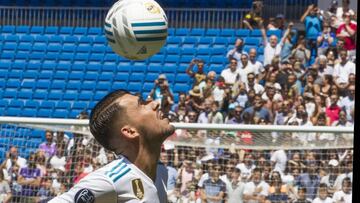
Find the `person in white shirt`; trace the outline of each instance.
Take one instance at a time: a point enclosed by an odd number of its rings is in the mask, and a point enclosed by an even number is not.
[[[240,74],[238,70],[237,64],[238,64],[237,60],[233,58],[233,59],[230,60],[230,65],[225,69],[221,72],[221,76],[225,79],[225,83],[231,85],[233,85],[236,81],[240,80]]]
[[[266,33],[265,27],[262,24],[261,29],[263,41],[265,47],[264,52],[264,66],[271,64],[272,59],[276,56],[280,56],[281,51],[283,42],[285,39],[284,37],[282,38],[280,43],[278,43],[278,37],[275,35],[271,35],[269,39],[269,42]]]
[[[348,94],[348,95],[340,100],[339,105],[341,108],[345,109],[347,117],[347,120],[351,121],[351,111],[354,109],[355,105],[355,85],[351,85],[347,88]]]
[[[49,162],[52,167],[52,168],[62,170],[64,171],[66,163],[66,157],[64,155],[65,150],[65,146],[63,146],[58,148],[57,147],[56,154],[54,156],[50,157]]]
[[[241,63],[242,65],[238,70],[240,77],[240,81],[244,83],[247,83],[247,76],[249,73],[253,73],[256,74],[255,68],[253,66],[249,66],[249,55],[245,53],[244,52],[241,56]]]
[[[265,69],[262,63],[261,62],[256,60],[257,58],[257,52],[255,48],[251,48],[249,51],[249,61],[248,66],[254,69],[254,73],[256,74],[257,80],[258,81],[262,80],[264,78],[265,74]]]
[[[272,153],[271,157],[271,161],[274,166],[274,171],[277,171],[283,174],[285,170],[286,166],[287,158],[287,156],[284,150],[276,150],[276,151]]]
[[[340,191],[335,192],[332,198],[334,203],[351,203],[352,201],[352,183],[350,179],[350,178],[346,177],[348,178],[344,178],[342,184],[342,190]]]
[[[259,168],[255,168],[253,171],[252,175],[252,179],[250,182],[246,183],[243,194],[243,198],[246,203],[255,203],[264,202],[265,198],[268,196],[269,188],[270,188],[269,184],[262,180],[261,179],[261,171]]]
[[[328,196],[328,191],[327,193],[328,188],[327,188],[326,184],[322,183],[319,185],[318,192],[318,197],[317,197],[311,202],[314,203],[333,203],[332,199]]]
[[[356,70],[355,64],[353,62],[349,61],[347,57],[348,55],[346,50],[342,50],[339,54],[341,59],[340,63],[336,64],[334,68],[333,77],[334,81],[337,86],[341,88],[345,88],[348,83],[348,79],[350,74],[355,74]]]
[[[245,187],[245,183],[241,181],[240,182],[241,170],[237,168],[233,168],[231,175],[231,179],[229,183],[228,181],[226,184],[227,198],[228,196],[227,202],[230,203],[243,203],[243,195]]]
[[[243,163],[238,164],[237,163],[236,168],[239,168],[241,171],[241,175],[242,181],[246,182],[250,179],[253,169],[257,168],[256,167],[254,163],[252,154],[250,153],[246,154],[245,154]]]
[[[19,155],[18,156],[18,151],[16,147],[12,146],[13,147],[10,147],[9,151],[6,155],[6,159],[5,160],[0,166],[4,166],[5,167],[7,171],[12,167],[12,163],[14,163],[18,164],[20,168],[26,167],[27,163],[26,159],[25,159]]]
[[[229,50],[226,56],[230,61],[233,57],[234,58],[240,63],[240,57],[243,51],[243,47],[244,41],[240,38],[239,37],[236,41],[233,49]]]
[[[156,176],[161,147],[164,140],[169,136],[173,134],[175,130],[174,126],[170,125],[169,121],[159,109],[159,103],[154,101],[144,101],[139,97],[122,90],[117,90],[104,97],[94,108],[91,113],[89,123],[91,132],[95,139],[106,149],[112,151],[117,154],[118,158],[105,166],[89,174],[67,192],[51,200],[50,203],[63,203],[67,202],[84,203],[105,202],[109,203],[114,202],[128,202],[132,203],[141,202],[158,203],[160,202],[154,182]]]

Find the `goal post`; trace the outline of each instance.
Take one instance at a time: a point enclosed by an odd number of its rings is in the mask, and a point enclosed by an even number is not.
[[[164,142],[161,160],[166,162],[181,174],[185,166],[192,167],[194,184],[185,183],[178,178],[173,189],[180,193],[169,194],[169,198],[190,198],[195,195],[195,198],[199,196],[198,190],[201,177],[208,172],[207,164],[209,160],[216,160],[222,169],[221,175],[226,175],[228,164],[241,168],[248,162],[261,169],[264,180],[269,181],[270,172],[276,170],[277,166],[282,160],[274,155],[280,151],[284,154],[286,162],[279,165],[286,165],[286,171],[282,171],[283,182],[296,189],[299,187],[295,182],[293,178],[306,171],[307,164],[314,160],[317,164],[317,173],[321,178],[329,174],[332,165],[336,165],[339,174],[352,174],[352,156],[354,144],[354,127],[296,126],[252,125],[209,124],[187,123],[172,123],[176,128],[175,133]],[[9,157],[7,153],[12,146],[16,147],[19,155],[28,160],[30,155],[34,153],[39,157],[37,161],[38,166],[42,171],[42,181],[50,181],[55,195],[62,193],[74,185],[82,178],[91,172],[115,159],[114,154],[103,149],[92,136],[88,128],[89,121],[76,119],[33,118],[13,117],[0,117],[0,164],[6,162]],[[45,130],[54,132],[53,140],[56,151],[49,156],[38,146],[45,141]],[[251,176],[251,170],[242,169],[242,181],[248,181]],[[11,174],[7,174],[12,186],[16,185],[16,179],[12,180]],[[336,183],[337,190],[341,189],[341,184],[339,179]],[[24,195],[20,192],[14,195],[20,198]],[[291,194],[293,200],[298,194]]]

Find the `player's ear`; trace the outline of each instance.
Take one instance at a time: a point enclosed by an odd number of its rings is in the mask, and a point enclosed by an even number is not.
[[[134,127],[127,125],[126,125],[121,128],[121,132],[124,137],[128,139],[133,139],[139,137],[139,133],[138,132]]]

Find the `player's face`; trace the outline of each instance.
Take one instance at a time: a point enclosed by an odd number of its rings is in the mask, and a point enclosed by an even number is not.
[[[164,114],[160,111],[159,107],[159,103],[154,101],[143,101],[140,97],[128,94],[121,97],[120,105],[126,107],[126,111],[129,125],[134,126],[138,132],[143,138],[151,140],[156,141],[154,138],[158,137],[162,140],[174,133],[174,126],[170,125],[168,118],[165,118]]]

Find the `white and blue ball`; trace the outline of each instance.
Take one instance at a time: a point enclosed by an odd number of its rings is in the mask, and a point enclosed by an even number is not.
[[[108,12],[105,21],[105,34],[109,44],[112,48],[114,52],[126,58],[133,60],[143,60],[159,52],[166,42],[168,25],[167,17],[165,13],[158,3],[152,0],[120,0],[114,4]]]

